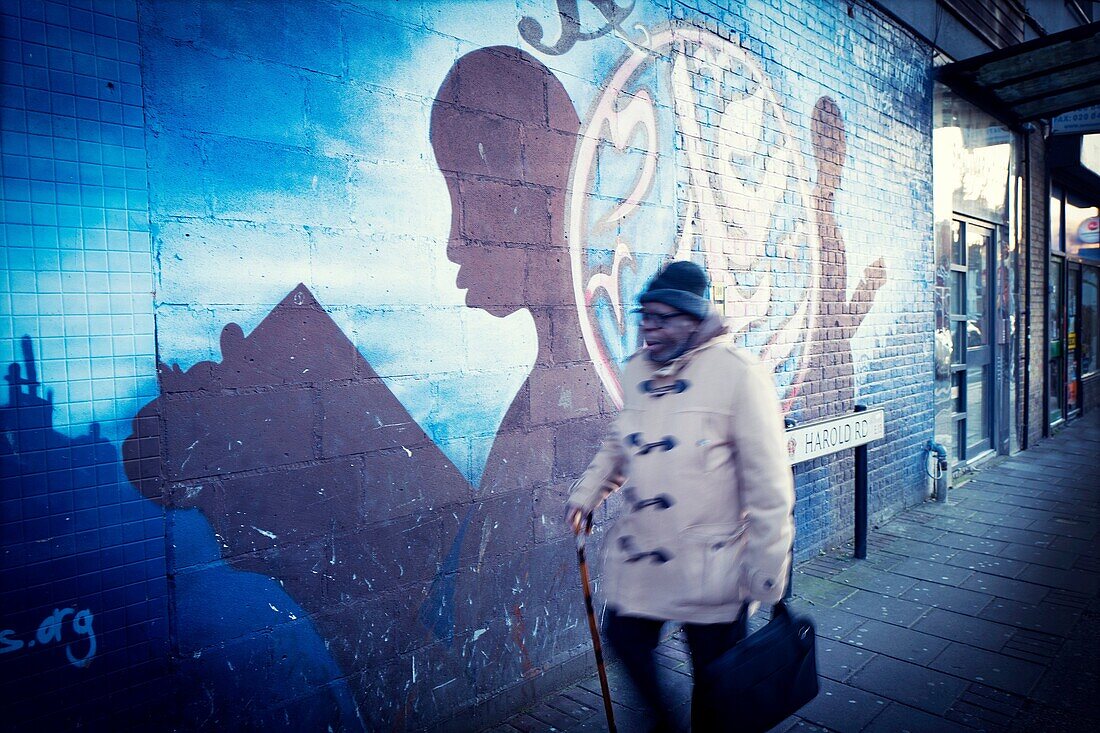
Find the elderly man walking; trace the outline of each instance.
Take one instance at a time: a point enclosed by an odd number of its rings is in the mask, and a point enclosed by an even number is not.
[[[603,590],[607,605],[604,632],[643,698],[652,706],[654,730],[672,730],[671,704],[660,689],[653,653],[666,620],[683,623],[696,679],[707,665],[745,637],[748,611],[758,603],[774,604],[784,593],[793,534],[793,482],[786,455],[781,412],[771,374],[749,353],[733,344],[706,296],[706,275],[694,262],[674,261],[657,274],[639,298],[641,326],[646,345],[625,364],[623,408],[588,468],[571,490],[565,517],[576,533],[611,488],[621,485],[626,507],[607,535],[603,565]],[[693,731],[713,730],[715,721],[702,720],[698,696],[693,694]]]

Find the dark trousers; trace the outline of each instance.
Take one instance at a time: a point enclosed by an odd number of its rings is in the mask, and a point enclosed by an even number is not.
[[[657,723],[656,729],[675,729],[671,713],[672,706],[659,685],[654,651],[660,639],[660,633],[665,621],[617,614],[614,610],[608,609],[604,625],[604,632],[608,642],[621,660],[628,675],[642,697],[650,706]],[[708,665],[746,637],[747,619],[743,609],[737,620],[729,623],[709,624],[683,624],[692,661],[693,676],[696,680]],[[695,733],[704,733],[716,729],[715,721],[704,720],[699,696],[693,689],[692,710],[692,728]]]

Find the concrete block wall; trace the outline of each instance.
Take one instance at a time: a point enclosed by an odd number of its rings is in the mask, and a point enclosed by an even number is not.
[[[772,365],[785,411],[801,423],[850,411],[856,402],[886,410],[887,436],[871,449],[872,513],[884,516],[923,498],[923,445],[932,432],[931,86],[929,50],[862,3],[664,2],[625,4],[559,3],[170,2],[91,3],[97,33],[96,53],[138,49],[142,67],[120,65],[119,92],[143,114],[144,137],[123,137],[143,175],[122,221],[140,233],[153,299],[132,301],[132,317],[157,339],[131,375],[109,375],[114,430],[101,439],[120,458],[133,505],[152,518],[162,565],[153,575],[168,592],[171,635],[154,657],[168,669],[175,727],[470,729],[499,717],[590,665],[571,539],[561,525],[562,501],[622,398],[617,369],[639,342],[632,299],[664,260],[690,256],[709,270],[713,293],[742,343]],[[799,557],[848,538],[852,524],[850,455],[797,467]],[[8,3],[4,27],[60,10],[62,3]],[[4,200],[19,203],[20,175],[8,176],[8,129],[5,125]],[[11,321],[10,347],[47,312]],[[614,496],[600,513],[594,545],[620,505]],[[105,290],[144,292],[134,276]],[[54,352],[58,366],[75,362],[68,344]],[[33,61],[11,54],[5,68],[27,70]],[[4,425],[12,446],[26,431]],[[0,657],[6,681],[15,655]],[[143,124],[132,109],[122,127]]]

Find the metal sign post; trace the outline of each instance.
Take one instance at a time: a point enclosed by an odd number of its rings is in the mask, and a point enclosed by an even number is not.
[[[853,413],[837,418],[828,419],[790,428],[786,431],[789,464],[793,465],[848,449],[855,449],[855,558],[866,559],[868,513],[868,453],[867,444],[885,436],[885,413],[883,409],[868,410],[865,405],[856,405]]]

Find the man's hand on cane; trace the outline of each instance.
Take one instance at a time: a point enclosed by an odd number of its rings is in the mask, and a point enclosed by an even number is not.
[[[566,510],[565,520],[568,526],[571,528],[575,535],[580,534],[585,524],[585,514],[582,508],[574,505],[569,505]]]
[[[565,516],[566,523],[577,536],[583,531],[590,533],[592,528],[592,512],[585,511],[583,507],[573,504],[567,504]],[[601,502],[616,490],[620,488],[626,477],[616,474],[607,478],[601,486],[599,501]]]

